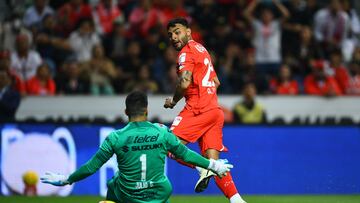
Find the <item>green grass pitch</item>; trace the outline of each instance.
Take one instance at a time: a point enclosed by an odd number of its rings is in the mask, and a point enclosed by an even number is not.
[[[282,196],[253,195],[245,196],[244,195],[244,199],[249,203],[360,203],[360,195],[320,195],[288,196]],[[6,197],[0,196],[0,202],[3,203],[97,203],[101,200],[104,199],[100,197],[86,196],[72,196],[63,198],[61,197]],[[222,203],[228,203],[228,200],[222,196],[174,196],[170,198],[170,203]]]

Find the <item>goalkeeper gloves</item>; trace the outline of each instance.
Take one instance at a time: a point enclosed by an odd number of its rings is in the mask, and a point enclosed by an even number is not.
[[[221,178],[221,177],[226,176],[226,173],[230,171],[231,168],[233,168],[233,165],[228,163],[228,160],[224,159],[214,160],[215,159],[210,159],[210,163],[208,167],[208,169],[209,169],[215,173]]]
[[[68,181],[66,176],[61,174],[58,174],[50,172],[46,172],[42,177],[40,177],[41,182],[44,183],[50,184],[56,186],[63,186],[71,183]]]

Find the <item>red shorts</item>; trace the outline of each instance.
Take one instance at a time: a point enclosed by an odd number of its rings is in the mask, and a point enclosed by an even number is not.
[[[224,122],[224,113],[220,108],[216,108],[196,115],[191,111],[184,108],[180,113],[174,120],[172,124],[171,129],[175,135],[184,140],[193,143],[198,141],[200,149],[202,154],[206,154],[205,153],[207,149],[214,149],[218,151],[227,151],[227,148],[223,145],[222,138],[222,130]]]

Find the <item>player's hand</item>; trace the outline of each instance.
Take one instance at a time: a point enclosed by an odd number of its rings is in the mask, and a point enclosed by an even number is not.
[[[212,170],[215,174],[216,173],[220,178],[227,175],[225,174],[230,171],[231,168],[233,168],[233,165],[228,163],[228,160],[224,159],[214,160],[215,159],[210,159],[210,163],[208,169]]]
[[[164,104],[164,108],[171,108],[172,109],[176,104],[177,103],[173,101],[171,97],[169,97],[167,98],[166,99]]]
[[[61,174],[58,174],[50,172],[46,172],[42,177],[40,177],[41,182],[44,183],[50,184],[56,186],[63,186],[69,184],[69,181],[68,181],[66,176]]]

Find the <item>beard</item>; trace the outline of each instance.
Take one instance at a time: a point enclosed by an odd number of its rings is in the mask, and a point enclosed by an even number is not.
[[[179,51],[188,43],[189,39],[186,35],[184,36],[175,44],[173,44],[174,48],[178,51]],[[176,46],[176,44],[177,44],[180,43],[180,46]]]

